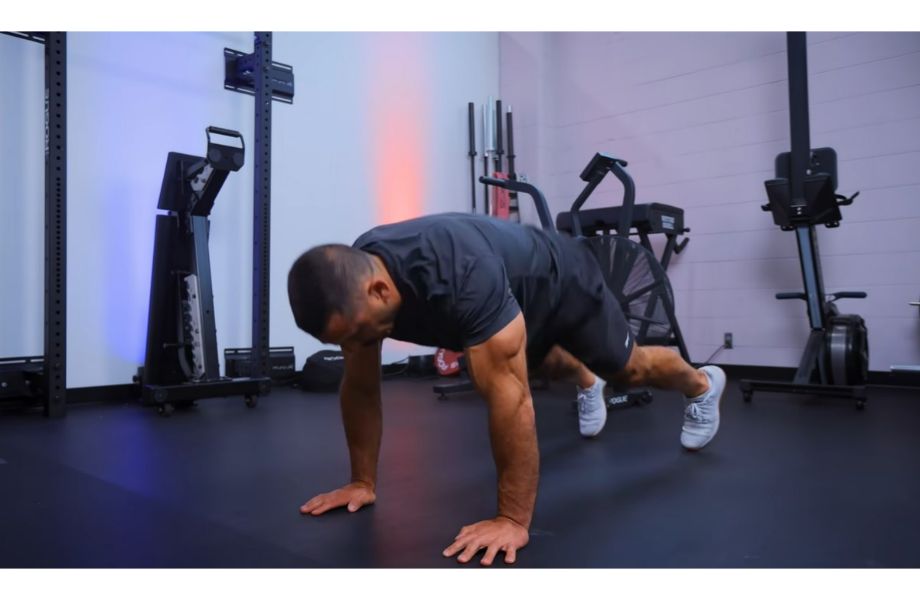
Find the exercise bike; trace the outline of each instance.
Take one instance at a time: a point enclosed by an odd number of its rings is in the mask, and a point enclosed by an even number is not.
[[[675,312],[674,297],[666,271],[673,255],[681,252],[690,241],[686,237],[678,243],[678,236],[691,231],[684,226],[683,209],[662,203],[635,204],[635,183],[625,168],[629,164],[624,160],[597,153],[583,170],[579,177],[587,183],[568,211],[559,213],[556,221],[557,229],[578,239],[588,247],[597,259],[609,289],[618,301],[637,345],[675,346],[685,361],[691,361]],[[621,206],[581,210],[589,197],[607,175],[612,173],[625,188]],[[650,390],[634,390],[627,392],[614,392],[605,399],[609,409],[650,403],[653,398]],[[660,260],[655,256],[649,235],[664,234],[667,240]],[[639,236],[639,244],[629,238],[633,235]]]

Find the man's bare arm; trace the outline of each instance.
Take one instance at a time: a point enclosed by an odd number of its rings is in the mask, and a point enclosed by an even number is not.
[[[341,410],[351,462],[351,483],[341,488],[314,497],[301,507],[300,511],[305,514],[320,515],[331,509],[346,506],[351,513],[376,501],[376,477],[382,429],[382,417],[380,397],[380,344],[373,345],[342,349],[345,356],[345,372],[340,390]]]
[[[481,564],[490,566],[499,552],[505,552],[505,563],[515,563],[517,551],[529,543],[528,529],[532,520],[538,483],[539,459],[534,414],[527,377],[526,358],[526,333],[523,316],[519,314],[511,323],[484,343],[467,349],[468,367],[477,388],[487,401],[489,408],[489,423],[493,454],[498,474],[498,517],[463,527],[452,544],[442,553],[449,557],[459,553],[457,560],[466,564],[480,549],[486,549]]]
[[[341,410],[351,462],[351,479],[352,483],[363,482],[375,488],[380,445],[382,433],[381,386],[380,381],[381,373],[380,342],[371,346],[343,347],[343,352],[345,359],[345,370],[340,390],[340,398]]]
[[[487,341],[467,350],[468,363],[475,385],[489,405],[489,424],[493,455],[498,473],[498,513],[525,528],[529,528],[535,504],[539,472],[539,459],[533,405],[528,383],[526,360],[526,333],[523,316],[519,314],[511,323]]]

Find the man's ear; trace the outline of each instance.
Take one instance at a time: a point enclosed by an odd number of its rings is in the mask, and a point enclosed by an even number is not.
[[[389,302],[393,292],[387,282],[381,279],[374,279],[370,285],[369,292],[372,297],[376,298],[385,303]]]

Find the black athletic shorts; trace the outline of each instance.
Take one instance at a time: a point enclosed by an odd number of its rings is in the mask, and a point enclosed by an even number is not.
[[[585,364],[590,370],[606,378],[623,370],[632,352],[634,338],[619,303],[608,288],[599,264],[588,247],[572,238],[557,237],[559,245],[560,272],[565,273],[566,282],[560,303],[552,317],[541,323],[532,323],[527,326],[528,341],[527,348],[528,367],[531,371],[538,369],[553,346],[559,345]]]

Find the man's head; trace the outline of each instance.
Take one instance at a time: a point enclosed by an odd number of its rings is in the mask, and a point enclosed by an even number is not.
[[[345,245],[329,244],[314,247],[299,257],[289,271],[288,282],[289,301],[298,327],[325,343],[343,345],[369,345],[385,338],[391,332],[401,298],[390,276],[372,255]]]

